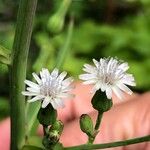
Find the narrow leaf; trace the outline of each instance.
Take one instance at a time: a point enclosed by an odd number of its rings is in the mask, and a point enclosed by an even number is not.
[[[4,47],[0,45],[0,63],[7,64],[7,65],[10,64],[10,54],[9,50],[8,50]]]

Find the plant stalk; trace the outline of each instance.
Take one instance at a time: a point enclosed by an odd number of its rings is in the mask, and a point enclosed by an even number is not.
[[[16,28],[15,36],[13,45],[13,49],[11,57],[11,63],[9,68],[10,74],[10,88],[11,104],[10,102],[11,108],[11,113],[10,111],[11,119],[11,150],[17,150],[21,149],[25,142],[25,97],[20,93],[25,90],[25,86],[24,81],[26,77],[26,73],[27,61],[28,54],[30,43],[33,25],[33,19],[34,19],[37,2],[37,0],[20,0],[18,12]]]
[[[98,111],[98,114],[96,122],[95,128],[96,132],[99,128],[103,114],[103,112]]]
[[[102,149],[114,147],[125,146],[138,143],[146,142],[150,141],[150,135],[145,136],[132,139],[121,141],[114,142],[102,144],[85,144],[77,146],[69,147],[64,148],[64,150],[89,150],[98,149]]]
[[[69,23],[68,31],[66,39],[66,42],[65,42],[63,47],[62,47],[58,53],[58,55],[56,61],[56,67],[59,69],[63,66],[65,58],[70,48],[72,37],[73,33],[74,21],[72,17]]]
[[[89,136],[88,140],[88,144],[92,144],[94,141],[99,131],[98,131],[100,126],[101,120],[103,116],[103,112],[99,111],[98,112],[98,113],[95,126],[94,130],[96,130],[94,132],[96,133],[92,136]]]

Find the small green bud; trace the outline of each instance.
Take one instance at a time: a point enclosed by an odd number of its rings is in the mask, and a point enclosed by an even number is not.
[[[50,128],[50,132],[54,130],[58,131],[59,135],[62,133],[64,127],[63,123],[59,120],[57,120]]]
[[[37,119],[39,120],[40,124],[47,126],[54,124],[56,121],[57,115],[57,111],[53,108],[51,104],[50,104],[45,108],[40,108],[39,113],[38,111]]]
[[[50,17],[48,21],[48,25],[47,26],[50,32],[56,34],[62,31],[63,27],[64,27],[65,17],[69,7],[71,3],[71,0],[63,0],[60,5],[57,11],[54,15]]]
[[[110,110],[110,109],[112,106],[113,105],[112,100],[108,99],[107,98],[105,93],[103,92],[100,91],[102,90],[98,90],[98,92],[97,90],[93,97],[91,103],[92,101],[93,108],[97,110],[102,112],[106,112],[106,111]]]
[[[85,114],[83,114],[82,116],[81,114],[80,121],[80,126],[81,130],[89,136],[93,136],[94,132],[94,129],[92,120],[89,115]]]
[[[60,30],[62,30],[64,26],[64,22],[65,18],[58,14],[55,14],[51,17],[50,18],[48,21],[48,25],[47,26],[50,32],[56,34],[60,32],[62,31]]]

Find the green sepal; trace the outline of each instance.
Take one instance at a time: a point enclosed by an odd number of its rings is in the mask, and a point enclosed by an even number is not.
[[[81,130],[89,136],[93,136],[94,132],[93,122],[90,116],[86,114],[82,114],[80,117],[80,126]]]
[[[101,112],[105,112],[109,110],[111,109],[109,108],[111,108],[113,104],[112,100],[108,99],[106,96],[105,92],[103,92],[100,90],[96,91],[96,92],[93,97],[91,102],[93,106],[93,108]]]
[[[40,124],[47,126],[54,124],[56,120],[57,116],[57,111],[53,108],[51,104],[50,104],[45,108],[40,108],[39,113],[38,111],[37,119],[38,119]]]

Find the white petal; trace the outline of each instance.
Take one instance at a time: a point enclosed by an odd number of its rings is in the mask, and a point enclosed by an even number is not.
[[[93,74],[83,74],[79,75],[79,78],[82,80],[87,80],[96,78],[97,77]]]
[[[101,90],[102,92],[106,91],[106,87],[107,88],[105,84],[101,84]]]
[[[97,72],[97,68],[87,64],[84,65],[85,68],[83,68],[83,72],[84,71],[88,73],[96,73]]]
[[[113,68],[110,67],[112,66],[113,58],[110,58],[110,59],[107,65],[107,72],[111,71],[109,70]]]
[[[36,73],[32,73],[33,77],[34,77],[38,84],[41,84],[42,81],[41,80],[37,74]]]
[[[120,81],[125,84],[127,85],[134,86],[137,84],[135,83],[133,75],[130,74],[126,74]]]
[[[122,63],[121,66],[120,64],[118,68],[123,70],[126,71],[129,69],[128,63]]]
[[[110,87],[106,88],[106,95],[108,99],[111,99],[112,97],[112,91]]]
[[[42,100],[44,97],[45,96],[41,96],[39,95],[27,101],[30,103],[30,102],[34,102],[38,100]]]
[[[29,92],[40,93],[40,89],[36,89],[29,87],[27,87],[27,89]]]
[[[50,74],[48,70],[49,69],[44,69],[43,72],[45,75],[47,79],[50,75]]]
[[[62,82],[63,87],[64,86],[68,86],[73,82],[73,78],[72,77],[70,77],[66,79]]]
[[[65,71],[61,73],[58,77],[61,82],[66,76],[67,74],[67,71],[66,73]]]
[[[91,79],[91,80],[84,81],[83,84],[87,85],[88,84],[92,84],[96,83],[96,80],[95,79]]]
[[[97,60],[93,59],[93,61],[96,67],[98,68],[99,66],[99,62]]]
[[[55,101],[53,100],[52,99],[51,103],[54,109],[58,109],[59,107]]]
[[[28,84],[27,85],[36,89],[39,89],[39,85],[35,83],[28,80],[23,81],[26,83],[24,84]]]
[[[125,85],[120,83],[116,85],[123,91],[131,95],[133,92]]]
[[[58,76],[59,71],[56,67],[51,73],[51,76],[57,78]]]
[[[23,91],[22,94],[26,96],[35,96],[39,94],[37,93],[25,91]]]
[[[115,87],[112,88],[113,91],[118,98],[121,99],[123,98],[123,93],[119,88],[115,86]]]
[[[93,66],[88,64],[84,64],[84,67],[88,69],[92,69],[91,70],[96,67]]]
[[[46,97],[43,101],[42,104],[42,108],[45,108],[51,101],[50,97]]]

